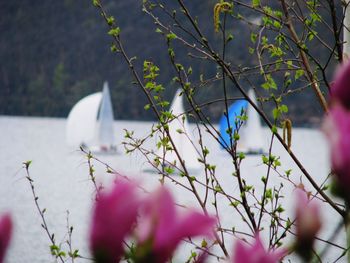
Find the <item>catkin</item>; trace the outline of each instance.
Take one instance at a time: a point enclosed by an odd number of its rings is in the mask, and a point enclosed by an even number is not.
[[[288,151],[290,151],[292,138],[292,123],[290,119],[285,119],[283,123],[283,141],[286,143],[288,147]]]
[[[219,20],[220,13],[229,11],[232,7],[232,6],[233,5],[228,2],[221,2],[223,3],[219,3],[215,4],[214,9],[214,24],[215,32],[218,32],[219,30],[220,18]]]

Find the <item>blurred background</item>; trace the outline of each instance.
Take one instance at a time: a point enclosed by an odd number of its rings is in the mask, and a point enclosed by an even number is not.
[[[79,0],[17,1],[0,1],[0,115],[7,115],[66,117],[74,104],[82,97],[102,89],[103,80],[109,81],[114,110],[116,119],[153,120],[152,113],[144,110],[145,98],[139,88],[133,85],[131,75],[120,55],[111,53],[110,49],[112,38],[107,35],[108,29],[97,9],[92,6],[91,1]],[[105,1],[105,7],[109,14],[113,15],[122,31],[122,39],[127,44],[125,48],[130,57],[137,57],[136,65],[140,71],[145,59],[153,61],[160,69],[159,82],[166,86],[165,97],[169,99],[174,95],[176,89],[172,81],[175,73],[168,63],[167,47],[160,34],[155,33],[156,27],[151,18],[142,11],[141,1],[134,0],[130,1]],[[287,97],[285,102],[289,107],[289,116],[297,126],[319,126],[322,111],[316,103],[309,103],[315,98],[310,88],[301,92],[296,92]],[[234,38],[226,56],[236,65],[246,66],[257,65],[257,60],[249,54],[250,33],[254,30],[245,22],[236,21],[231,27]],[[186,3],[193,14],[205,18],[198,21],[207,37],[213,42],[214,46],[220,42],[221,37],[214,32],[212,13],[215,0],[202,1],[196,0]],[[198,80],[201,74],[206,78],[214,77],[217,72],[216,66],[201,59],[188,59],[188,49],[176,49],[177,57],[186,65],[194,69],[193,80]],[[202,102],[221,97],[222,93],[218,82],[214,82],[196,90],[197,101]],[[215,121],[219,120],[224,108],[223,104],[212,104],[205,111]],[[234,9],[254,21],[258,18],[249,13],[249,9],[238,6]],[[258,86],[262,83],[258,75],[252,75],[249,80]],[[321,49],[315,49],[320,58],[326,58]],[[229,89],[232,96],[239,95],[234,89]],[[279,7],[279,3],[274,1],[268,5]],[[267,112],[275,105],[267,105]],[[324,34],[321,25],[320,34]],[[169,3],[170,7],[175,4]]]

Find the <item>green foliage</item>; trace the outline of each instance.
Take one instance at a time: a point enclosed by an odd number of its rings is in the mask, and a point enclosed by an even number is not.
[[[100,1],[98,0],[92,0],[93,5],[96,7],[100,6]]]
[[[257,7],[260,6],[260,0],[252,0],[252,5],[253,7]]]
[[[272,200],[273,195],[272,194],[272,189],[270,188],[268,188],[265,193],[265,198],[268,199]]]
[[[261,85],[263,88],[267,90],[272,89],[277,89],[277,85],[274,80],[272,76],[269,74],[267,74],[266,77],[266,82]]]
[[[113,28],[109,30],[108,34],[115,37],[118,37],[120,33],[120,28],[118,27],[114,28]]]
[[[116,19],[112,16],[111,16],[107,18],[107,23],[110,27],[111,26],[114,24],[115,20]]]
[[[304,75],[304,70],[302,69],[300,69],[296,71],[295,74],[295,80],[299,79],[300,77]]]
[[[68,252],[69,257],[74,258],[72,259],[79,258],[80,257],[79,252],[79,250],[77,249],[72,252]]]
[[[175,39],[178,37],[173,33],[168,34],[166,36],[168,41],[170,41]]]
[[[254,33],[251,33],[250,38],[252,43],[255,43],[257,39],[258,35]]]
[[[66,252],[62,251],[60,247],[55,245],[51,245],[50,248],[51,254],[56,257],[66,257]]]
[[[283,113],[287,113],[288,112],[288,108],[287,105],[283,104],[278,106],[274,109],[273,110],[273,118],[276,120],[280,118]]]

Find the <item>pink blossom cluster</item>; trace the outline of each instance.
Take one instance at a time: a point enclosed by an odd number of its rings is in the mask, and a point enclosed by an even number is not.
[[[348,190],[350,186],[350,111],[350,60],[341,65],[336,73],[333,84],[331,88],[331,100],[329,113],[325,121],[324,128],[325,132],[328,137],[330,145],[330,149],[332,170],[335,175],[336,183],[339,193],[345,200],[350,201],[350,193]]]
[[[111,263],[119,262],[124,255],[125,241],[126,238],[132,238],[136,239],[136,244],[134,248],[132,257],[134,262],[151,262],[160,263],[168,261],[181,241],[187,237],[205,236],[210,238],[213,237],[213,230],[216,222],[216,218],[194,211],[191,211],[183,215],[179,215],[176,210],[176,205],[171,195],[167,189],[162,187],[145,198],[140,198],[137,193],[135,184],[125,181],[118,181],[110,193],[101,192],[95,205],[93,215],[90,237],[90,247],[93,255],[96,262]]]
[[[130,181],[118,180],[110,192],[100,192],[94,208],[90,236],[90,249],[96,262],[111,263],[119,262],[125,256],[127,251],[133,251],[128,255],[133,262],[152,262],[159,263],[168,262],[177,247],[183,239],[188,237],[203,236],[210,238],[214,238],[214,229],[216,218],[194,211],[190,211],[185,214],[179,215],[174,201],[169,191],[163,186],[145,198],[140,198],[137,192],[137,186]],[[230,261],[236,263],[276,263],[286,254],[287,249],[265,250],[258,233],[253,240],[253,245],[247,245],[241,240],[236,242],[235,249]],[[126,249],[126,241],[129,237],[134,243],[131,249]],[[197,262],[205,262],[208,254],[204,253],[198,258]]]
[[[162,263],[170,260],[177,247],[184,238],[202,236],[214,239],[214,229],[217,219],[199,212],[192,211],[182,214],[177,213],[176,205],[170,193],[165,187],[161,187],[147,197],[141,198],[138,193],[136,184],[123,180],[118,180],[110,192],[100,191],[94,207],[90,232],[90,248],[96,263],[110,263],[120,262],[126,255],[133,263],[148,262]],[[285,249],[265,249],[258,234],[256,234],[250,246],[241,240],[237,241],[230,262],[235,263],[278,263],[289,251]],[[296,212],[298,229],[296,234],[303,240],[313,240],[320,227],[318,207],[314,204],[310,205],[304,191],[298,194],[298,206]],[[9,214],[5,214],[0,219],[0,263],[2,263],[11,238],[12,228],[12,221]],[[203,253],[196,262],[205,262],[207,258],[207,253]],[[126,249],[128,237],[134,241],[134,245]]]

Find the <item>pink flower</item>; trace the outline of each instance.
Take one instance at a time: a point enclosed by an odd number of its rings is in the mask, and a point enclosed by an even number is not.
[[[297,239],[296,250],[302,257],[308,261],[312,255],[312,250],[315,237],[322,225],[320,217],[320,212],[319,207],[317,202],[313,201],[309,201],[306,193],[302,189],[297,189],[296,192],[297,196],[296,207],[296,215]]]
[[[334,83],[333,84],[331,88],[331,97],[333,101],[335,101],[339,102],[345,107],[349,109],[350,109],[350,60],[348,60],[348,61],[341,65],[337,71],[335,75]]]
[[[280,261],[287,253],[287,249],[279,249],[266,251],[260,239],[259,235],[256,235],[253,245],[251,246],[246,245],[243,241],[239,240],[236,243],[234,257],[233,255],[231,263],[275,263]]]
[[[4,214],[0,219],[0,263],[2,263],[4,260],[5,254],[11,239],[12,231],[13,226],[12,221],[10,214]]]
[[[328,116],[327,116],[324,124],[324,128],[325,132],[328,137],[330,145],[331,161],[333,171],[336,175],[338,180],[339,186],[343,186],[344,190],[350,187],[350,125],[350,111],[348,111],[340,105],[335,105],[330,111]]]
[[[98,193],[99,195],[94,208],[90,236],[90,248],[94,257],[96,262],[110,263],[114,263],[119,261],[123,253],[123,242],[125,237],[131,230],[136,220],[137,212],[140,202],[136,195],[136,186],[130,182],[118,180],[110,193]]]
[[[213,234],[213,229],[216,219],[202,214],[202,213],[191,211],[184,215],[180,216],[176,213],[175,204],[170,192],[163,187],[149,197],[145,203],[141,214],[143,221],[140,222],[138,234],[139,246],[142,255],[137,255],[147,259],[142,262],[154,262],[159,263],[166,262],[172,255],[174,251],[183,238],[203,235],[211,238]],[[151,244],[150,251],[141,251],[146,246]]]

